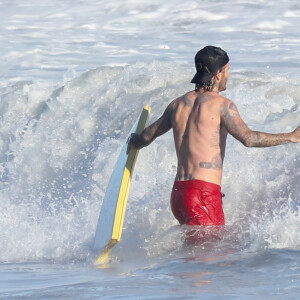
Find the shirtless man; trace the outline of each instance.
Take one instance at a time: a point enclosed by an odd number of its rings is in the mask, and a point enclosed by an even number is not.
[[[196,84],[195,90],[187,93],[171,102],[166,109],[161,117],[140,134],[133,134],[129,140],[128,151],[132,148],[140,149],[150,144],[154,139],[172,129],[178,162],[177,171],[171,197],[171,206],[173,214],[181,224],[209,226],[210,225],[224,225],[225,221],[222,206],[221,182],[227,135],[229,133],[247,147],[267,147],[290,143],[300,143],[300,125],[291,133],[270,134],[249,129],[240,116],[236,105],[230,100],[218,94],[226,89],[226,85],[229,75],[229,59],[226,52],[217,47],[207,46],[199,51],[194,58],[197,72],[191,82]]]

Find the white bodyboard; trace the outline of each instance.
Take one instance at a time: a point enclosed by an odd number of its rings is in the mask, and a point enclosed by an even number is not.
[[[111,176],[106,192],[101,209],[96,230],[94,242],[94,250],[100,253],[96,263],[99,264],[103,263],[108,259],[110,251],[114,245],[120,241],[122,233],[124,219],[127,203],[133,169],[138,154],[138,150],[132,149],[128,155],[126,154],[127,148],[127,140],[122,149]],[[147,124],[150,112],[150,106],[145,106],[141,114],[128,135],[128,137],[133,133],[139,133],[144,129]]]

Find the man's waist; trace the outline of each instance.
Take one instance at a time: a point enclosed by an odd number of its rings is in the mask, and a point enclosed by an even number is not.
[[[212,193],[221,193],[221,186],[217,184],[210,182],[209,182],[202,180],[196,179],[192,179],[190,180],[186,180],[180,181],[182,180],[176,180],[173,187],[177,189],[186,188],[195,188]]]

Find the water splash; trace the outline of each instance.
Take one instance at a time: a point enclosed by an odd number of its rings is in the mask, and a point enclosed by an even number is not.
[[[83,259],[91,255],[91,247],[101,204],[111,172],[127,133],[145,104],[150,104],[153,112],[150,122],[158,118],[169,102],[192,87],[186,83],[190,79],[183,66],[175,66],[168,62],[155,61],[151,63],[140,63],[123,67],[102,67],[83,74],[59,87],[45,81],[35,82],[20,82],[1,90],[0,169],[1,186],[0,197],[1,202],[0,225],[2,239],[0,261],[72,260]],[[272,247],[295,247],[299,244],[298,221],[300,161],[298,145],[289,145],[266,149],[247,149],[233,139],[229,139],[224,174],[223,189],[225,193],[224,206],[227,224],[234,227],[230,242],[237,236],[241,248],[262,236],[261,245]],[[176,169],[176,159],[171,132],[140,152],[133,180],[125,223],[125,233],[115,255],[130,255],[134,243],[139,250],[142,258],[176,253],[181,244],[181,234],[169,208],[169,196]],[[270,75],[234,73],[226,95],[236,102],[245,121],[254,129],[270,131],[287,131],[299,124],[299,80]]]

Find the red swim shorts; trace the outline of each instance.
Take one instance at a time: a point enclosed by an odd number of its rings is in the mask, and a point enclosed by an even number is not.
[[[175,181],[172,191],[171,198],[171,208],[174,215],[180,224],[197,225],[207,226],[216,225],[225,225],[225,220],[222,205],[222,199],[221,188],[219,185],[199,180],[189,180],[187,181]]]

